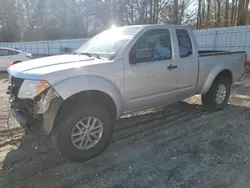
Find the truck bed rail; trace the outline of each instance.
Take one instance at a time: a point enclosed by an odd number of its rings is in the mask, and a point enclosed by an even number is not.
[[[233,51],[235,52],[227,51],[221,51],[207,50],[202,51],[204,50],[200,51],[198,51],[199,56],[212,56],[219,55],[232,54],[243,53],[247,53],[244,51]]]

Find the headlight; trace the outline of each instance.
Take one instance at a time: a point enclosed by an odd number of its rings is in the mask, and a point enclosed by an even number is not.
[[[38,81],[32,80],[24,80],[24,82],[22,84],[18,94],[18,98],[23,99],[31,99],[33,98],[42,92],[49,87],[50,87],[50,85],[47,81],[43,80]]]

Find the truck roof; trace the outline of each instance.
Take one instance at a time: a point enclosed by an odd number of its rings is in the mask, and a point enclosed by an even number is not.
[[[189,28],[186,26],[185,26],[178,24],[147,24],[145,25],[126,25],[122,27],[134,27],[141,28],[139,27],[144,28],[162,28],[169,27],[180,28],[191,29]]]

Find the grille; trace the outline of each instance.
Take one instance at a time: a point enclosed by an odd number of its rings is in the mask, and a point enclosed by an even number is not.
[[[11,79],[11,86],[10,93],[11,97],[17,97],[18,95],[18,93],[22,84],[24,80],[24,79],[13,77]]]

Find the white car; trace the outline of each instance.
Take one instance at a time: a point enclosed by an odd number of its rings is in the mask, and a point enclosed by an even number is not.
[[[8,48],[6,48],[0,47],[0,71],[6,71],[10,65],[11,65],[24,61],[28,60],[32,58],[32,54],[24,52],[19,50]]]

